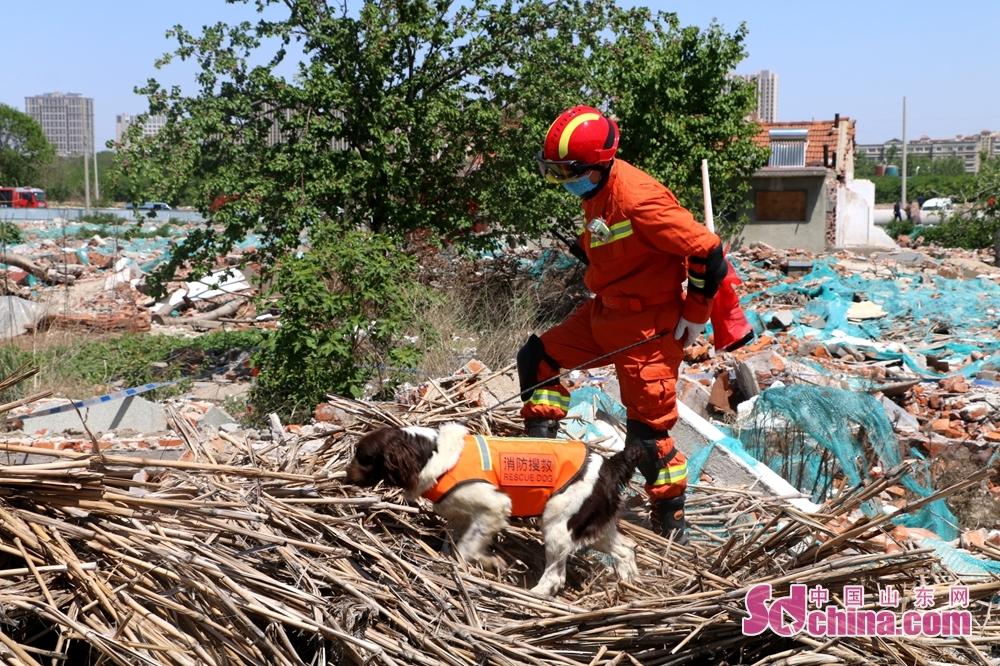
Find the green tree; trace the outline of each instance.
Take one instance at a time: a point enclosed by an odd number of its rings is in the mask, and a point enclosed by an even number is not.
[[[725,235],[737,232],[746,221],[746,204],[751,174],[766,163],[768,152],[751,141],[759,131],[757,124],[744,120],[755,107],[755,87],[730,75],[746,55],[744,42],[747,32],[743,25],[730,35],[714,22],[706,30],[681,26],[676,14],[640,9],[615,15],[612,36],[597,55],[601,62],[602,84],[611,101],[611,109],[620,120],[622,131],[621,154],[666,183],[689,209],[700,215],[703,207],[700,160],[709,159],[717,228]]]
[[[899,145],[893,144],[886,149],[884,154],[885,164],[897,164],[897,160],[899,159],[901,154]]]
[[[928,169],[932,175],[947,176],[962,176],[966,174],[965,161],[959,157],[947,157],[941,158],[933,159]]]
[[[324,224],[314,229],[312,250],[302,256],[284,258],[271,292],[280,295],[283,325],[266,340],[256,362],[263,371],[255,388],[254,403],[262,413],[273,411],[296,415],[310,410],[330,392],[361,397],[368,381],[375,376],[391,379],[420,358],[414,346],[402,338],[416,303],[423,302],[423,291],[415,279],[415,259],[405,253],[391,237],[366,231],[344,231],[335,225]]]
[[[875,174],[875,162],[865,152],[857,151],[854,156],[854,174],[856,178],[872,178]]]
[[[213,213],[213,224],[195,231],[174,255],[167,272],[189,261],[208,265],[234,241],[256,231],[264,237],[260,255],[266,268],[300,243],[300,235],[316,224],[329,222],[396,234],[423,227],[444,235],[461,233],[478,218],[488,218],[499,232],[528,230],[551,211],[569,208],[571,201],[541,184],[531,158],[545,126],[564,104],[581,99],[582,82],[588,80],[586,49],[565,49],[565,43],[594,44],[612,6],[606,2],[566,2],[549,5],[541,0],[476,1],[455,9],[445,1],[366,2],[356,17],[314,1],[295,0],[285,20],[209,26],[197,37],[179,26],[170,31],[180,45],[161,64],[177,58],[200,62],[199,93],[190,97],[151,80],[141,91],[149,96],[151,113],[165,113],[169,123],[154,137],[140,137],[141,121],[134,123],[120,159],[125,179],[134,187],[133,201],[152,197],[176,200],[194,185],[192,197],[203,212]],[[303,56],[293,83],[276,76],[274,69],[293,40]],[[250,54],[263,54],[265,42],[283,44],[263,65],[250,65]]]
[[[179,44],[157,66],[179,59],[198,63],[197,90],[191,95],[151,79],[137,91],[148,96],[150,113],[166,115],[166,127],[153,137],[141,136],[142,118],[133,124],[119,154],[119,184],[128,200],[191,200],[211,221],[191,232],[154,278],[154,288],[183,264],[206,270],[235,243],[253,232],[262,238],[257,259],[267,280],[295,265],[284,258],[304,245],[313,253],[319,228],[330,248],[357,230],[395,239],[420,228],[465,245],[537,237],[555,224],[567,229],[579,215],[579,200],[540,179],[534,159],[548,125],[567,106],[587,102],[619,116],[623,132],[622,155],[662,178],[695,210],[700,205],[699,160],[710,157],[719,221],[733,229],[745,204],[745,179],[764,159],[750,141],[757,127],[745,120],[754,102],[750,87],[727,77],[744,55],[744,27],[729,35],[715,24],[704,30],[680,27],[675,15],[618,7],[613,0],[471,0],[460,6],[448,0],[367,0],[356,13],[315,0],[257,0],[257,9],[287,7],[287,15],[237,25],[215,24],[194,35],[179,25],[169,32]],[[293,325],[290,318],[306,316],[282,295],[283,322],[305,336],[315,325]],[[282,78],[275,70],[291,50],[301,55],[293,78]],[[477,222],[488,222],[492,233],[478,237],[466,232]]]
[[[40,174],[38,180],[39,186],[45,189],[50,202],[80,202],[84,200],[84,169],[82,156],[56,156]],[[95,205],[101,205],[115,201],[122,201],[123,197],[117,186],[115,173],[118,168],[112,151],[99,151],[97,156],[101,198]],[[90,177],[93,178],[93,161],[88,164],[90,171]]]
[[[932,160],[930,156],[925,154],[909,154],[907,161],[907,173],[908,177],[914,177],[920,174],[926,176],[932,174]]]
[[[744,55],[744,27],[729,35],[715,25],[704,31],[680,27],[675,15],[620,8],[612,1],[474,0],[457,8],[449,1],[366,2],[355,16],[311,0],[289,0],[287,18],[231,26],[215,24],[196,36],[179,26],[170,31],[180,45],[159,64],[178,58],[200,63],[198,94],[187,96],[152,79],[140,90],[149,97],[150,112],[167,115],[167,127],[154,137],[142,138],[136,122],[119,159],[134,201],[155,197],[176,202],[186,191],[204,213],[213,213],[213,224],[194,231],[165,268],[166,272],[192,260],[207,266],[234,241],[256,231],[264,238],[261,255],[265,269],[300,242],[301,234],[323,220],[395,234],[423,227],[444,236],[459,236],[479,219],[490,223],[495,235],[536,236],[553,223],[564,225],[579,214],[574,198],[541,182],[532,158],[550,121],[566,106],[584,101],[608,108],[622,120],[622,154],[662,178],[696,209],[700,158],[711,157],[721,221],[735,220],[743,205],[744,178],[762,163],[763,153],[748,140],[757,128],[744,120],[753,103],[750,87],[726,77]],[[303,55],[293,83],[274,74],[293,41]],[[281,45],[265,58],[265,43]],[[251,54],[266,64],[250,65]]]
[[[8,185],[33,185],[40,172],[50,161],[54,154],[54,150],[47,140],[40,125],[30,116],[4,104],[0,104],[0,183]]]
[[[993,158],[983,161],[970,187],[966,189],[962,198],[963,203],[957,206],[954,214],[941,224],[925,230],[922,235],[927,240],[949,247],[958,247],[970,249],[995,248],[995,263],[1000,267],[1000,159]]]

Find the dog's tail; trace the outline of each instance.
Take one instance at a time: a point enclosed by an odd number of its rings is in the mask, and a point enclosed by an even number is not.
[[[622,450],[606,460],[601,470],[601,476],[606,476],[608,485],[612,485],[621,492],[628,484],[633,475],[636,468],[643,459],[644,451],[640,446],[627,446]]]
[[[623,500],[623,492],[642,457],[642,448],[631,446],[603,461],[591,494],[576,513],[568,522],[568,526],[574,539],[579,542],[588,542],[601,536],[606,530],[610,521],[614,521],[621,508]]]

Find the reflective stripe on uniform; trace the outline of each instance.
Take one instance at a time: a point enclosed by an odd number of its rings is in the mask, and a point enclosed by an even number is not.
[[[531,397],[528,401],[528,404],[553,406],[568,411],[570,404],[570,399],[568,395],[565,395],[558,391],[551,389],[538,389],[533,392]]]
[[[657,479],[652,485],[657,486],[680,483],[682,481],[686,481],[687,477],[687,466],[686,461],[675,465],[670,465],[660,469]]]
[[[630,220],[624,220],[608,226],[611,234],[607,240],[601,240],[591,235],[590,246],[592,248],[612,243],[632,235],[633,233],[632,225]]]
[[[689,273],[688,278],[689,282],[693,285],[699,288],[704,288],[705,284],[705,279],[700,279],[695,277]]]
[[[482,470],[487,472],[492,470],[492,462],[491,453],[487,442],[484,436],[475,434],[474,439],[478,446],[482,469]]]

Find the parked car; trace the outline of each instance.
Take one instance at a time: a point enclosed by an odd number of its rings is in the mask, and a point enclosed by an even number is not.
[[[954,205],[951,199],[946,197],[928,198],[923,204],[920,209],[920,223],[926,225],[933,224],[937,224],[947,219],[954,211]]]
[[[172,207],[168,204],[164,202],[145,202],[137,206],[131,203],[126,204],[126,208],[129,209],[137,208],[140,210],[151,210],[155,211],[162,210],[172,210]]]

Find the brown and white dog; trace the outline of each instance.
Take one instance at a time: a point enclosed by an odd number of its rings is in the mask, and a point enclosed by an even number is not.
[[[461,457],[472,455],[482,455],[484,468],[490,464],[489,455],[468,447],[486,447],[488,438],[471,436],[466,428],[457,424],[448,424],[437,430],[415,426],[403,428],[385,427],[360,438],[347,471],[346,482],[368,488],[382,482],[389,486],[403,488],[410,498],[429,496],[434,502],[435,511],[446,519],[453,530],[458,552],[466,559],[496,570],[501,565],[497,557],[487,554],[493,537],[506,527],[512,514],[512,495],[516,506],[521,488],[507,488],[480,478],[455,479]],[[631,477],[639,455],[636,449],[630,448],[607,459],[595,452],[582,448],[579,468],[565,484],[551,492],[539,503],[546,558],[545,570],[532,592],[543,597],[551,597],[565,585],[567,559],[578,547],[591,546],[611,556],[618,576],[624,581],[632,580],[638,573],[634,555],[634,543],[617,531],[617,516],[622,504],[621,489]],[[436,490],[446,476],[453,477],[444,495]],[[512,461],[498,458],[494,449],[494,464],[513,467]],[[537,469],[537,458],[527,460]],[[522,511],[513,515],[539,515]],[[506,442],[528,441],[508,438]]]

